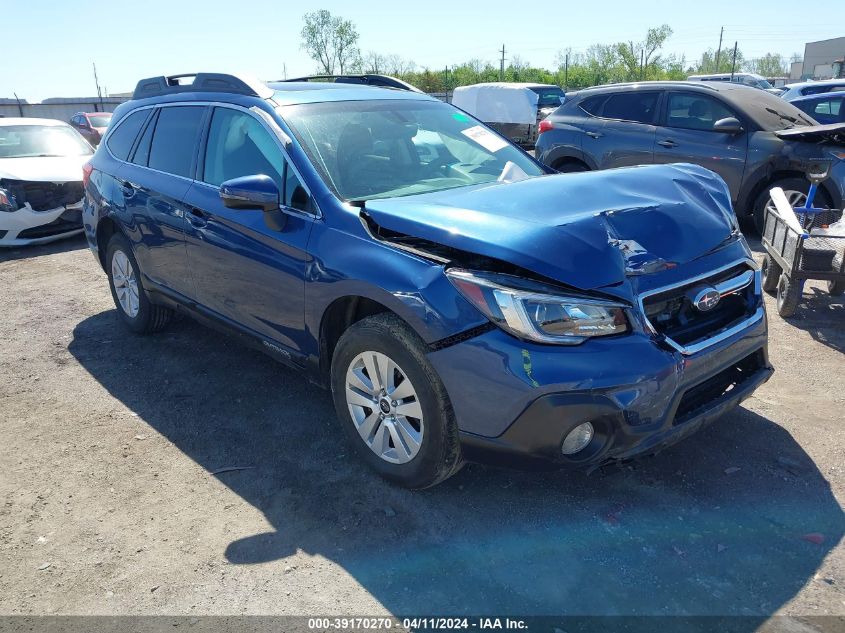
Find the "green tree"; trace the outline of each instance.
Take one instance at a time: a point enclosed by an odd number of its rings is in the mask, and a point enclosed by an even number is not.
[[[360,62],[360,52],[357,46],[359,35],[353,23],[338,16],[334,16],[328,11],[324,9],[314,12],[308,13],[303,16],[304,25],[301,32],[302,42],[301,46],[311,58],[318,62],[320,71],[328,74],[335,74],[336,69],[341,73]]]
[[[730,73],[733,67],[733,49],[731,48],[722,50],[719,56],[718,65],[716,61],[716,51],[711,48],[704,52],[698,64],[691,68],[692,73],[697,74]],[[738,72],[744,67],[745,59],[741,51],[737,48],[735,70]]]
[[[768,53],[759,58],[746,61],[745,70],[756,73],[766,77],[781,77],[789,75],[789,68],[786,60],[782,55],[775,53]]]

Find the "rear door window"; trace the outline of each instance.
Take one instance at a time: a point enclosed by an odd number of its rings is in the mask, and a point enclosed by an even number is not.
[[[121,121],[116,129],[110,134],[106,144],[111,153],[117,158],[125,161],[128,157],[135,140],[151,110],[145,109],[130,114]]]
[[[581,109],[594,116],[599,116],[604,103],[608,97],[607,95],[600,95],[585,99],[580,105]]]
[[[717,121],[730,117],[736,118],[736,115],[721,102],[709,96],[696,93],[671,93],[668,100],[667,117],[667,125],[674,128],[709,131]]]
[[[158,116],[150,148],[148,166],[153,169],[179,176],[190,178],[205,109],[201,106],[173,106],[162,108]]]
[[[654,123],[659,94],[658,92],[647,92],[631,91],[610,95],[601,106],[597,115],[604,118],[649,124]]]

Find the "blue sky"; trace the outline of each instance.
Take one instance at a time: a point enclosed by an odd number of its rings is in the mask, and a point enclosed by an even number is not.
[[[553,66],[556,51],[568,47],[581,51],[591,44],[643,39],[647,28],[667,22],[675,31],[665,50],[696,59],[704,49],[717,46],[720,26],[725,26],[724,48],[731,48],[735,39],[747,57],[757,57],[769,51],[784,54],[803,53],[804,42],[845,35],[845,4],[827,3],[820,17],[789,0],[675,2],[660,0],[635,3],[629,0],[525,2],[490,0],[483,2],[451,0],[338,2],[325,0],[312,4],[274,0],[202,0],[86,1],[0,0],[4,48],[0,77],[0,97],[11,97],[13,91],[32,102],[51,96],[89,96],[95,94],[91,63],[96,62],[101,84],[111,92],[130,91],[140,77],[198,71],[246,72],[264,79],[281,79],[286,66],[288,77],[315,71],[315,65],[299,47],[303,13],[324,8],[353,21],[359,29],[361,49],[399,54],[433,70],[474,58],[495,61],[503,42],[508,52],[537,65]]]

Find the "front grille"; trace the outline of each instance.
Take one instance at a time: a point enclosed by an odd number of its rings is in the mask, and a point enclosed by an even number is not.
[[[0,184],[12,194],[19,207],[23,207],[24,203],[28,203],[33,210],[40,211],[55,209],[59,207],[78,203],[83,197],[84,193],[81,181],[61,183],[41,182],[34,182],[4,179]]]
[[[758,303],[756,294],[753,269],[747,263],[740,263],[730,268],[701,279],[647,295],[642,300],[643,312],[654,330],[679,346],[685,347],[708,339],[752,316]],[[694,306],[694,299],[699,291],[709,287],[724,290],[717,305],[709,311],[703,311]]]
[[[701,383],[687,390],[684,394],[675,413],[674,425],[680,425],[696,416],[700,412],[727,395],[751,377],[764,366],[762,351],[757,351],[738,362]]]

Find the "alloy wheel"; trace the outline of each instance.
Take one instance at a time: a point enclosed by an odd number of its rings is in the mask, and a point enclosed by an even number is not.
[[[132,263],[124,252],[117,249],[113,254],[111,267],[113,284],[119,305],[126,315],[134,319],[138,314],[140,308],[138,283]]]
[[[807,198],[807,194],[803,192],[795,190],[783,190],[789,203],[793,208],[802,207],[806,204]],[[772,198],[770,197],[766,205],[766,210],[777,214],[777,208]]]
[[[383,460],[396,464],[403,464],[412,460],[418,453],[422,444],[424,432],[423,414],[417,392],[407,375],[391,358],[381,352],[365,351],[356,356],[347,368],[345,393],[347,405],[354,424],[361,438],[368,447]]]

